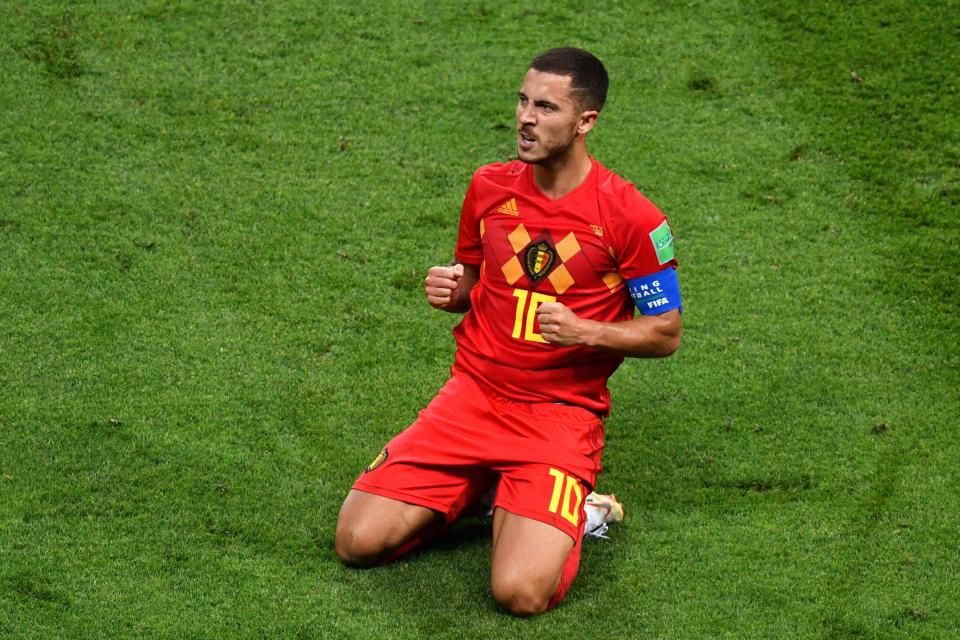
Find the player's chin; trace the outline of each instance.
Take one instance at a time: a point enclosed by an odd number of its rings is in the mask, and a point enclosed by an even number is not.
[[[537,154],[530,150],[525,150],[520,146],[518,144],[517,151],[517,157],[522,161],[529,164],[538,164],[542,163],[543,159],[539,154]]]

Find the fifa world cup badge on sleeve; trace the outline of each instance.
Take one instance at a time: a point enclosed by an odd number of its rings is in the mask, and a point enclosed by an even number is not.
[[[674,258],[674,245],[672,233],[667,221],[665,219],[658,227],[649,233],[652,242],[657,255],[658,263],[662,265],[668,262]]]
[[[627,281],[629,293],[635,304],[642,315],[658,315],[676,308],[682,310],[679,282],[674,267],[668,267],[661,271],[647,276],[631,279]]]

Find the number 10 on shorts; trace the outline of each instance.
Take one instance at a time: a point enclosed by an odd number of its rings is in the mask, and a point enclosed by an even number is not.
[[[554,486],[548,510],[552,513],[558,513],[575,526],[578,526],[580,507],[583,497],[583,491],[578,481],[574,478],[554,468],[550,468],[549,473],[554,479]],[[575,494],[573,503],[571,508],[571,494]]]

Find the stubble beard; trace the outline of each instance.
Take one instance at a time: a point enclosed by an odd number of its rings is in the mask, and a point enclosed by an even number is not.
[[[574,127],[568,136],[563,142],[544,147],[544,151],[541,156],[530,159],[524,159],[521,154],[518,147],[518,156],[520,160],[528,164],[550,167],[560,164],[563,159],[568,156],[573,146],[576,136],[576,130]],[[543,144],[542,138],[539,143]]]

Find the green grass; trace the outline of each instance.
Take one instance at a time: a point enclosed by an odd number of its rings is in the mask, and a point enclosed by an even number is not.
[[[580,634],[659,638],[939,639],[960,636],[958,426],[960,422],[960,124],[960,3],[824,2],[451,3],[163,2],[143,3],[3,3],[0,13],[0,637],[324,637],[566,637]],[[356,474],[442,385],[452,354],[452,317],[429,310],[418,287],[424,269],[451,256],[460,199],[475,166],[511,156],[513,99],[526,62],[542,48],[569,43],[592,49],[608,64],[613,87],[590,150],[661,205],[676,230],[686,311],[684,347],[668,361],[628,361],[611,381],[614,402],[601,487],[625,500],[629,517],[604,541],[586,544],[582,573],[563,607],[534,621],[513,620],[498,613],[488,590],[489,533],[484,523],[466,523],[437,546],[390,567],[361,572],[341,568],[331,549],[337,509]]]

